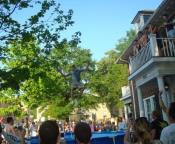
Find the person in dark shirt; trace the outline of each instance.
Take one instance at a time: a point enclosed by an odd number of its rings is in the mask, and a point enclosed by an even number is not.
[[[72,69],[69,73],[65,73],[59,66],[57,69],[58,72],[61,73],[62,76],[66,77],[71,76],[71,98],[74,94],[74,91],[78,89],[79,91],[80,89],[80,97],[83,93],[84,89],[84,87],[81,81],[81,73],[86,71],[89,70],[89,61],[87,65],[88,66],[81,68],[79,68],[74,65],[72,65]]]
[[[159,140],[160,138],[161,132],[164,127],[168,126],[168,123],[165,121],[161,119],[161,116],[159,111],[158,110],[154,110],[152,113],[152,117],[153,121],[151,123],[151,129],[152,139],[155,140]]]
[[[71,76],[71,84],[72,88],[81,88],[82,86],[81,79],[80,75],[81,77],[81,73],[87,71],[89,67],[89,62],[86,67],[80,68],[79,68],[74,65],[72,65],[72,71],[68,73],[66,73],[59,67],[57,68],[58,72],[60,72],[62,76],[67,77],[67,76]]]
[[[169,18],[168,15],[164,14],[166,15],[163,15],[163,19],[165,20],[164,26],[166,30],[167,34],[167,37],[170,38],[175,38],[175,34],[174,23],[173,24],[172,19]]]

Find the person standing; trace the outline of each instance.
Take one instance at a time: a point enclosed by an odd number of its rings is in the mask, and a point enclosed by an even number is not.
[[[84,122],[80,122],[76,124],[74,131],[75,137],[75,141],[76,139],[77,144],[89,144],[91,139],[92,134],[91,129],[89,125],[90,124],[88,124]]]
[[[40,127],[39,130],[39,132],[40,144],[59,144],[60,142],[60,138],[59,134],[60,136],[59,128],[57,122],[52,120],[48,120],[48,121],[43,122]]]
[[[175,31],[174,26],[174,22],[171,21],[173,20],[169,18],[167,14],[165,14],[164,16],[163,14],[163,18],[165,21],[164,26],[166,30],[167,34],[167,37],[170,38],[175,38]]]
[[[7,124],[5,126],[5,132],[9,133],[13,135],[15,135],[15,131],[13,127],[14,123],[14,119],[11,117],[7,117]]]
[[[158,110],[154,110],[152,113],[152,117],[153,121],[151,123],[151,131],[152,139],[157,140],[161,139],[160,138],[160,135],[163,128],[169,125],[168,124],[166,121],[162,120],[160,112]]]
[[[168,117],[170,125],[166,127],[163,129],[161,134],[160,139],[163,143],[164,144],[175,144],[175,102],[171,103],[171,104],[168,110]]]

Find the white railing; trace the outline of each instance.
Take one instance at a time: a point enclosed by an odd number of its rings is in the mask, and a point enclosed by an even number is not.
[[[131,73],[135,71],[144,64],[151,59],[152,55],[150,44],[150,42],[148,42],[146,46],[142,48],[141,49],[138,53],[138,54],[134,56],[131,58],[130,59],[131,69]]]
[[[130,57],[130,73],[132,73],[134,72],[147,62],[153,57],[175,57],[175,38],[156,38],[156,35],[154,34],[150,34],[149,41],[145,47],[141,48],[141,50],[135,55],[136,56]]]
[[[170,57],[174,57],[175,55],[175,38],[157,38],[158,48],[159,46],[160,51],[159,56]]]

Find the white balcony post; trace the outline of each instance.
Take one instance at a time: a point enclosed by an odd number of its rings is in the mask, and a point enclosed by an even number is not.
[[[128,120],[128,116],[127,107],[128,106],[124,105],[124,111],[125,119]]]
[[[164,84],[163,77],[160,76],[158,77],[157,78],[159,91],[162,91],[162,99],[166,107],[167,107],[166,93],[165,90]],[[167,114],[162,110],[164,120],[168,121]]]
[[[157,43],[156,34],[151,33],[149,36],[150,42],[150,46],[152,54],[152,56],[159,56],[159,51]]]
[[[137,87],[137,92],[139,105],[140,117],[144,117],[144,109],[143,100],[142,96],[141,89],[140,87]]]
[[[133,58],[129,57],[129,69],[130,75],[132,72],[133,66],[132,59]]]

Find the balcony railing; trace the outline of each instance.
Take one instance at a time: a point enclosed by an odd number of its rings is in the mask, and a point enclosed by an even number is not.
[[[147,62],[153,57],[175,57],[175,38],[156,38],[156,36],[155,34],[151,34],[150,36],[150,40],[146,45],[146,46],[141,49],[136,55],[130,58],[130,73],[132,73],[134,72]]]
[[[133,72],[139,68],[141,66],[151,59],[152,56],[150,46],[150,42],[148,42],[146,46],[141,49],[138,53],[138,54],[131,58],[130,59],[131,68],[132,72]]]
[[[157,42],[160,42],[160,46],[161,46],[159,55],[161,56],[170,57],[174,57],[175,55],[175,38],[159,38],[158,37]]]

